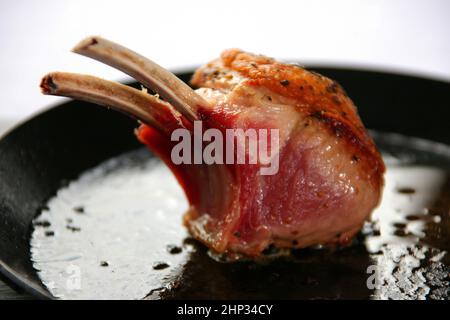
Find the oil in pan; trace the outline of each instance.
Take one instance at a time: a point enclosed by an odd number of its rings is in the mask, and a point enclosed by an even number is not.
[[[449,295],[450,203],[450,147],[432,142],[397,135],[372,132],[387,165],[386,182],[382,202],[351,246],[336,250],[326,248],[294,250],[291,254],[257,262],[247,261],[224,263],[210,257],[206,249],[191,239],[182,225],[182,214],[187,210],[187,203],[182,190],[168,169],[144,148],[112,159],[81,175],[79,179],[58,191],[34,221],[34,229],[31,239],[31,258],[41,280],[55,297],[65,299],[126,299],[195,298],[361,298],[384,299],[448,299]]]

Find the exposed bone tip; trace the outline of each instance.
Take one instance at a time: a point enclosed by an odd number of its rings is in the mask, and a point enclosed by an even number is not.
[[[86,38],[77,44],[72,50],[72,52],[79,53],[80,53],[86,50],[90,47],[97,44],[101,38],[102,37],[96,36],[91,36]]]
[[[58,88],[53,79],[54,73],[49,73],[43,77],[40,84],[41,92],[44,94],[48,95],[52,94],[57,91]]]

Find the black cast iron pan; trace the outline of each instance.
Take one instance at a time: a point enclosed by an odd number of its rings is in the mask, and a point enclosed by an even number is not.
[[[136,121],[115,112],[80,101],[71,101],[43,112],[12,130],[0,140],[0,272],[11,282],[39,298],[53,297],[42,283],[31,263],[29,239],[32,228],[32,221],[49,199],[68,181],[75,179],[84,171],[112,157],[141,147],[132,132],[137,126]],[[250,262],[234,264],[224,264],[211,259],[201,245],[194,243],[195,249],[177,277],[177,284],[158,297],[163,298],[332,298],[367,299],[373,294],[366,284],[367,278],[366,268],[371,263],[363,245],[357,244],[340,252],[332,253],[302,251],[300,260],[282,258],[257,266]],[[450,145],[450,84],[429,79],[379,72],[330,68],[312,68],[317,71],[340,82],[359,108],[359,112],[366,126],[379,132],[396,132],[407,136],[420,137]],[[440,241],[449,245],[448,232],[441,232]],[[177,74],[182,79],[188,82],[191,72]],[[439,164],[448,169],[449,163],[439,159]]]

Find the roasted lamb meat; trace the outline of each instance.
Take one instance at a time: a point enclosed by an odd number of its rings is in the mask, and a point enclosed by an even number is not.
[[[310,246],[348,243],[360,229],[380,200],[384,181],[383,176],[385,169],[381,156],[358,116],[356,108],[341,86],[334,81],[296,65],[280,63],[273,59],[235,49],[224,51],[220,57],[199,68],[192,77],[193,90],[172,74],[150,60],[128,49],[99,37],[91,37],[78,44],[73,51],[110,65],[132,76],[155,94],[90,76],[57,72],[46,75],[40,84],[44,94],[67,96],[111,107],[131,115],[142,122],[137,132],[138,138],[163,160],[173,172],[184,190],[190,205],[184,217],[184,223],[194,237],[218,253],[256,257],[271,245],[280,248],[301,248]],[[270,157],[277,157],[279,163],[276,174],[260,174],[267,163],[175,163],[170,156],[175,144],[171,136],[176,129],[194,131],[196,121],[201,121],[203,130],[213,128],[223,132],[228,129],[277,129],[278,137],[276,145],[271,151]]]

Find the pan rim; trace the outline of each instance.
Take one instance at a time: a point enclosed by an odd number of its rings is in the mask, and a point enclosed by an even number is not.
[[[440,78],[431,74],[416,72],[393,68],[385,69],[381,66],[374,65],[368,67],[363,65],[353,64],[332,64],[324,63],[322,64],[316,61],[312,61],[311,64],[304,65],[306,69],[326,69],[342,71],[368,73],[389,76],[393,76],[419,80],[424,80],[438,83],[450,86],[450,79]],[[28,115],[22,118],[0,135],[0,141],[30,121],[52,110],[74,101],[74,99],[64,98],[61,101],[42,107]],[[193,65],[177,68],[172,68],[169,70],[176,75],[185,74],[192,74],[200,65]],[[137,82],[128,80],[119,82],[128,85],[135,83]],[[297,61],[294,59],[281,59],[284,61]]]

